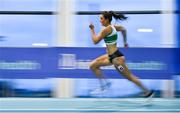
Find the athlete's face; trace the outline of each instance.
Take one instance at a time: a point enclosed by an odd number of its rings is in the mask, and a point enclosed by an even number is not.
[[[102,25],[102,26],[106,26],[109,22],[109,20],[104,18],[104,16],[102,15],[100,15],[100,21]]]

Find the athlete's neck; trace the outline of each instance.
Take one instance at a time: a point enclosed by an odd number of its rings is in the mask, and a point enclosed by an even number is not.
[[[109,24],[106,24],[105,27],[109,26],[110,24],[111,26],[110,22]]]

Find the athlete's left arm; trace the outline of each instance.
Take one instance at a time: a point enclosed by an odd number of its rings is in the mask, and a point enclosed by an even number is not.
[[[124,47],[128,47],[127,38],[127,31],[124,27],[119,25],[117,25],[113,26],[117,29],[116,30],[121,32],[123,37],[124,45]]]
[[[109,30],[112,30],[107,27],[101,31],[97,36],[94,29],[94,25],[92,24],[90,24],[89,27],[90,27],[92,39],[94,44],[96,44],[100,42],[104,37],[108,35],[111,31]]]

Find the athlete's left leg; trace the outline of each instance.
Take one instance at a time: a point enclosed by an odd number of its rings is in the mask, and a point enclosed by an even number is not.
[[[123,55],[122,57],[118,57],[113,59],[113,63],[117,71],[121,73],[121,75],[122,75],[130,81],[137,85],[139,87],[144,91],[145,95],[151,94],[150,93],[151,91],[146,88],[140,81],[137,77],[132,74],[125,63],[125,58]]]

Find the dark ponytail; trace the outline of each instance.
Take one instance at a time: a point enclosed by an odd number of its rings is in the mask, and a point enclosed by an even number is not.
[[[120,20],[127,20],[125,19],[129,18],[124,15],[119,13],[112,12],[114,11],[109,11],[109,13],[111,13],[113,17],[117,20],[119,19]]]
[[[105,11],[101,14],[105,17],[104,18],[109,20],[110,23],[112,21],[112,17],[114,17],[117,21],[118,19],[121,20],[127,20],[125,19],[129,18],[124,15],[119,13],[115,13],[114,11]]]

